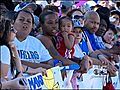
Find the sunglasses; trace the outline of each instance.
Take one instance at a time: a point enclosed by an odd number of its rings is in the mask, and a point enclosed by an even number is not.
[[[12,32],[16,34],[18,32],[16,30],[12,28],[11,30],[10,28],[10,32]]]
[[[81,19],[79,18],[84,19],[84,16],[74,15],[73,18],[76,19]]]

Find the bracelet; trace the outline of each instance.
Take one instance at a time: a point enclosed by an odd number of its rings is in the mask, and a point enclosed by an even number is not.
[[[102,54],[98,54],[97,56],[97,60],[98,58],[100,61],[99,55],[103,55]]]
[[[28,65],[26,69],[24,72],[25,73],[27,73],[28,69]]]
[[[58,63],[61,63],[63,67],[63,62],[60,60],[55,60],[53,61],[54,65],[53,64],[54,68]]]

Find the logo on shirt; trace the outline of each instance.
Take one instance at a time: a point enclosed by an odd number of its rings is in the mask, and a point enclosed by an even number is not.
[[[34,60],[39,60],[40,58],[38,52],[34,51],[28,51],[22,50],[18,50],[18,53],[21,60],[27,60],[25,59]]]

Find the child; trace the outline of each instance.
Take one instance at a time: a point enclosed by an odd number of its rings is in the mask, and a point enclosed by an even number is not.
[[[74,27],[73,31],[75,35],[75,42],[74,49],[74,53],[73,57],[74,55],[73,61],[78,62],[76,63],[80,64],[81,67],[80,70],[81,73],[77,72],[74,72],[72,77],[71,80],[72,85],[73,89],[79,89],[78,85],[77,84],[77,78],[80,78],[82,81],[82,73],[87,73],[88,70],[90,66],[90,62],[92,64],[90,61],[90,58],[86,55],[84,55],[79,45],[80,41],[81,43],[82,37],[82,27],[79,20],[73,20],[74,24]]]
[[[60,18],[59,21],[59,30],[60,30],[57,35],[57,43],[56,47],[58,51],[60,54],[61,55],[64,57],[71,58],[72,58],[74,51],[73,46],[74,48],[74,39],[75,41],[74,33],[72,33],[73,26],[73,22],[72,21],[69,17],[65,16],[64,16]]]

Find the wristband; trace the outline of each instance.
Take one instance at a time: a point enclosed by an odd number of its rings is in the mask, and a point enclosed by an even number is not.
[[[97,56],[97,60],[98,58],[100,60],[99,56],[103,54],[98,54]]]
[[[28,65],[27,67],[24,73],[27,73],[28,69]]]
[[[54,62],[53,60],[54,66],[55,68],[56,64],[61,63],[63,67],[63,62],[60,60],[54,60]]]

